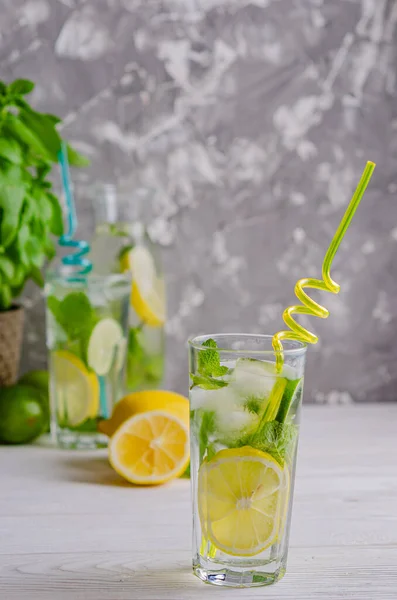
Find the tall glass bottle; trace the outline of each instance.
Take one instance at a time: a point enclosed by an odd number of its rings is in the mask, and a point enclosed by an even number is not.
[[[119,273],[130,271],[132,275],[132,284],[130,302],[128,343],[126,365],[126,393],[143,389],[154,389],[160,386],[163,378],[165,357],[164,330],[166,311],[164,276],[158,246],[152,242],[148,235],[144,220],[154,196],[154,190],[140,187],[128,192],[121,190],[111,184],[105,184],[96,194],[93,202],[95,214],[96,228],[92,241],[90,258],[93,263],[93,269],[96,274]]]

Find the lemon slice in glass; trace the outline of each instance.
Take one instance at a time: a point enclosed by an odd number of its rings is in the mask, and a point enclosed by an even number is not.
[[[51,369],[55,384],[54,386],[56,397],[56,408],[59,420],[68,426],[73,427],[77,426],[83,422],[88,418],[93,418],[97,416],[99,407],[99,388],[97,379],[95,374],[89,372],[82,361],[75,355],[67,351],[55,351],[51,353]]]
[[[277,539],[286,500],[286,478],[283,468],[268,454],[247,446],[241,448],[220,450],[210,462],[204,461],[199,470],[198,492],[199,514],[204,536],[208,539],[219,549],[228,554],[238,556],[252,556],[260,553],[272,545]]]

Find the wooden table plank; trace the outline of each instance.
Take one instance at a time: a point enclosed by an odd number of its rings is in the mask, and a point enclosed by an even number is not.
[[[203,584],[190,574],[190,497],[189,482],[181,480],[160,488],[135,488],[122,481],[108,466],[105,453],[86,453],[66,452],[39,446],[0,447],[0,600],[143,600],[216,598],[237,597],[242,600],[257,598],[301,600],[311,598],[386,600],[397,597],[397,452],[395,444],[397,404],[341,407],[305,407],[299,456],[288,572],[284,580],[271,588],[244,590],[217,589]]]

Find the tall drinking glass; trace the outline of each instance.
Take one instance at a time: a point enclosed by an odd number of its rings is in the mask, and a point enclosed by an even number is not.
[[[84,275],[63,271],[48,273],[45,286],[47,335],[50,371],[51,429],[54,437],[60,447],[89,449],[106,446],[107,438],[97,430],[98,420],[110,417],[113,405],[123,396],[123,382],[127,340],[128,313],[131,282],[130,274],[98,276],[90,274]]]
[[[107,184],[98,189],[93,200],[96,224],[96,229],[91,245],[92,249],[91,256],[94,272],[99,274],[130,272],[132,276],[132,285],[130,302],[129,327],[126,366],[126,388],[129,392],[141,389],[153,389],[159,387],[163,379],[165,351],[164,338],[164,327],[166,318],[164,277],[158,245],[152,242],[147,232],[146,223],[155,191],[138,184],[130,190]]]
[[[217,585],[244,587],[267,585],[276,582],[285,574],[291,516],[301,401],[302,397],[306,346],[299,342],[284,342],[284,363],[281,372],[277,372],[271,336],[242,334],[218,334],[211,336],[200,336],[189,341],[191,430],[191,468],[193,511],[193,571],[201,580]]]

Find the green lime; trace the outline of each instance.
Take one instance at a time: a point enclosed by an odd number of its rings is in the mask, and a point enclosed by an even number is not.
[[[42,392],[43,396],[49,397],[49,372],[45,370],[35,370],[29,372],[22,376],[18,383],[24,385],[32,386],[36,388]]]
[[[18,383],[18,384],[27,385],[35,388],[41,392],[42,399],[44,408],[47,416],[47,422],[46,431],[49,431],[50,427],[50,411],[49,388],[49,372],[46,370],[35,370],[29,372],[22,376]]]
[[[31,386],[17,384],[14,386],[0,389],[0,441],[6,443],[15,444],[26,443],[31,441],[40,435],[45,429],[47,421],[46,411],[43,407],[43,399],[42,395],[38,390]]]
[[[293,380],[287,380],[287,384],[284,390],[283,394],[275,420],[281,423],[285,421],[296,392],[302,379],[297,379]]]
[[[88,346],[87,355],[89,367],[99,376],[103,376],[107,375],[111,368],[117,351],[123,336],[123,332],[119,323],[114,319],[109,317],[99,321],[94,328],[89,339]]]

